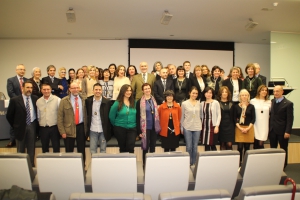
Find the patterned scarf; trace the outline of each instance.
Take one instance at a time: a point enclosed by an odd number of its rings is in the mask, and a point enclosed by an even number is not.
[[[240,104],[240,106],[242,109],[242,110],[239,122],[240,124],[244,124],[245,123],[246,113],[247,106],[246,106],[242,104]]]
[[[141,147],[144,151],[145,150],[147,149],[147,145],[146,130],[147,129],[146,122],[146,100],[144,95],[143,95],[140,101],[140,121],[141,130],[143,135],[141,142]],[[153,96],[151,96],[151,99],[154,105],[154,113],[155,115],[154,120],[155,120],[154,124],[155,130],[157,134],[159,133],[161,129],[159,121],[158,109],[157,104]]]

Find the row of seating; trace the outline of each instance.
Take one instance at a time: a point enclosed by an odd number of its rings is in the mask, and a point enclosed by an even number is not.
[[[114,154],[93,154],[90,165],[86,173],[83,167],[82,154],[78,153],[53,153],[39,154],[36,159],[37,165],[37,170],[32,168],[27,154],[13,153],[4,153],[0,154],[0,171],[1,175],[0,184],[0,189],[8,189],[14,184],[25,189],[31,189],[43,192],[51,192],[55,195],[57,199],[68,199],[71,193],[77,192],[80,193],[90,192],[97,193],[133,193],[140,192],[150,195],[152,199],[158,199],[159,194],[165,192],[183,192],[189,190],[201,190],[224,189],[227,191],[230,197],[237,197],[241,189],[246,187],[270,185],[277,185],[285,179],[286,175],[283,171],[285,152],[281,149],[264,149],[260,150],[250,150],[246,152],[245,159],[239,172],[239,153],[236,151],[224,151],[202,152],[198,153],[196,165],[190,169],[188,152],[147,153],[146,158],[146,163],[144,171],[141,162],[137,162],[135,154],[126,153]]]

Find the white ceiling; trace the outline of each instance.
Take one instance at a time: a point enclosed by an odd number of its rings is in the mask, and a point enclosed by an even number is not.
[[[249,43],[266,44],[270,42],[270,31],[289,32],[300,33],[300,0],[237,0],[0,0],[0,39],[96,39],[124,39],[133,38],[156,39],[192,40],[213,41],[227,41]],[[160,24],[160,19],[165,9],[174,15],[168,26]],[[66,17],[66,11],[73,6],[76,16],[76,23],[68,23]],[[250,32],[244,29],[249,17],[260,24],[254,30]],[[262,11],[262,8],[274,9],[271,11]],[[278,2],[278,6],[274,7],[273,2]]]

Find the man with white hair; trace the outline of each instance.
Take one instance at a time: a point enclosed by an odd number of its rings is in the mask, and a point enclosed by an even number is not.
[[[22,64],[20,64],[16,66],[16,73],[17,75],[8,79],[7,82],[7,92],[9,97],[12,98],[18,96],[22,94],[22,84],[28,79],[24,77],[26,70],[24,65]],[[10,132],[10,142],[5,146],[8,147],[12,147],[16,145],[16,143],[13,129],[11,127]]]
[[[255,76],[260,78],[263,84],[266,85],[267,82],[266,77],[260,74],[260,65],[257,63],[253,63],[255,67]]]

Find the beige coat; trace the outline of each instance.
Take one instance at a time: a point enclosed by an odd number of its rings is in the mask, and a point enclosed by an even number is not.
[[[68,95],[61,100],[58,111],[57,122],[58,129],[61,135],[65,133],[67,134],[67,138],[68,137],[76,138],[76,126],[75,124],[74,113],[72,105],[70,98],[70,95]],[[83,111],[82,110],[83,116],[85,135],[87,131],[86,114],[85,98],[81,95],[79,95],[82,101],[82,105]]]

